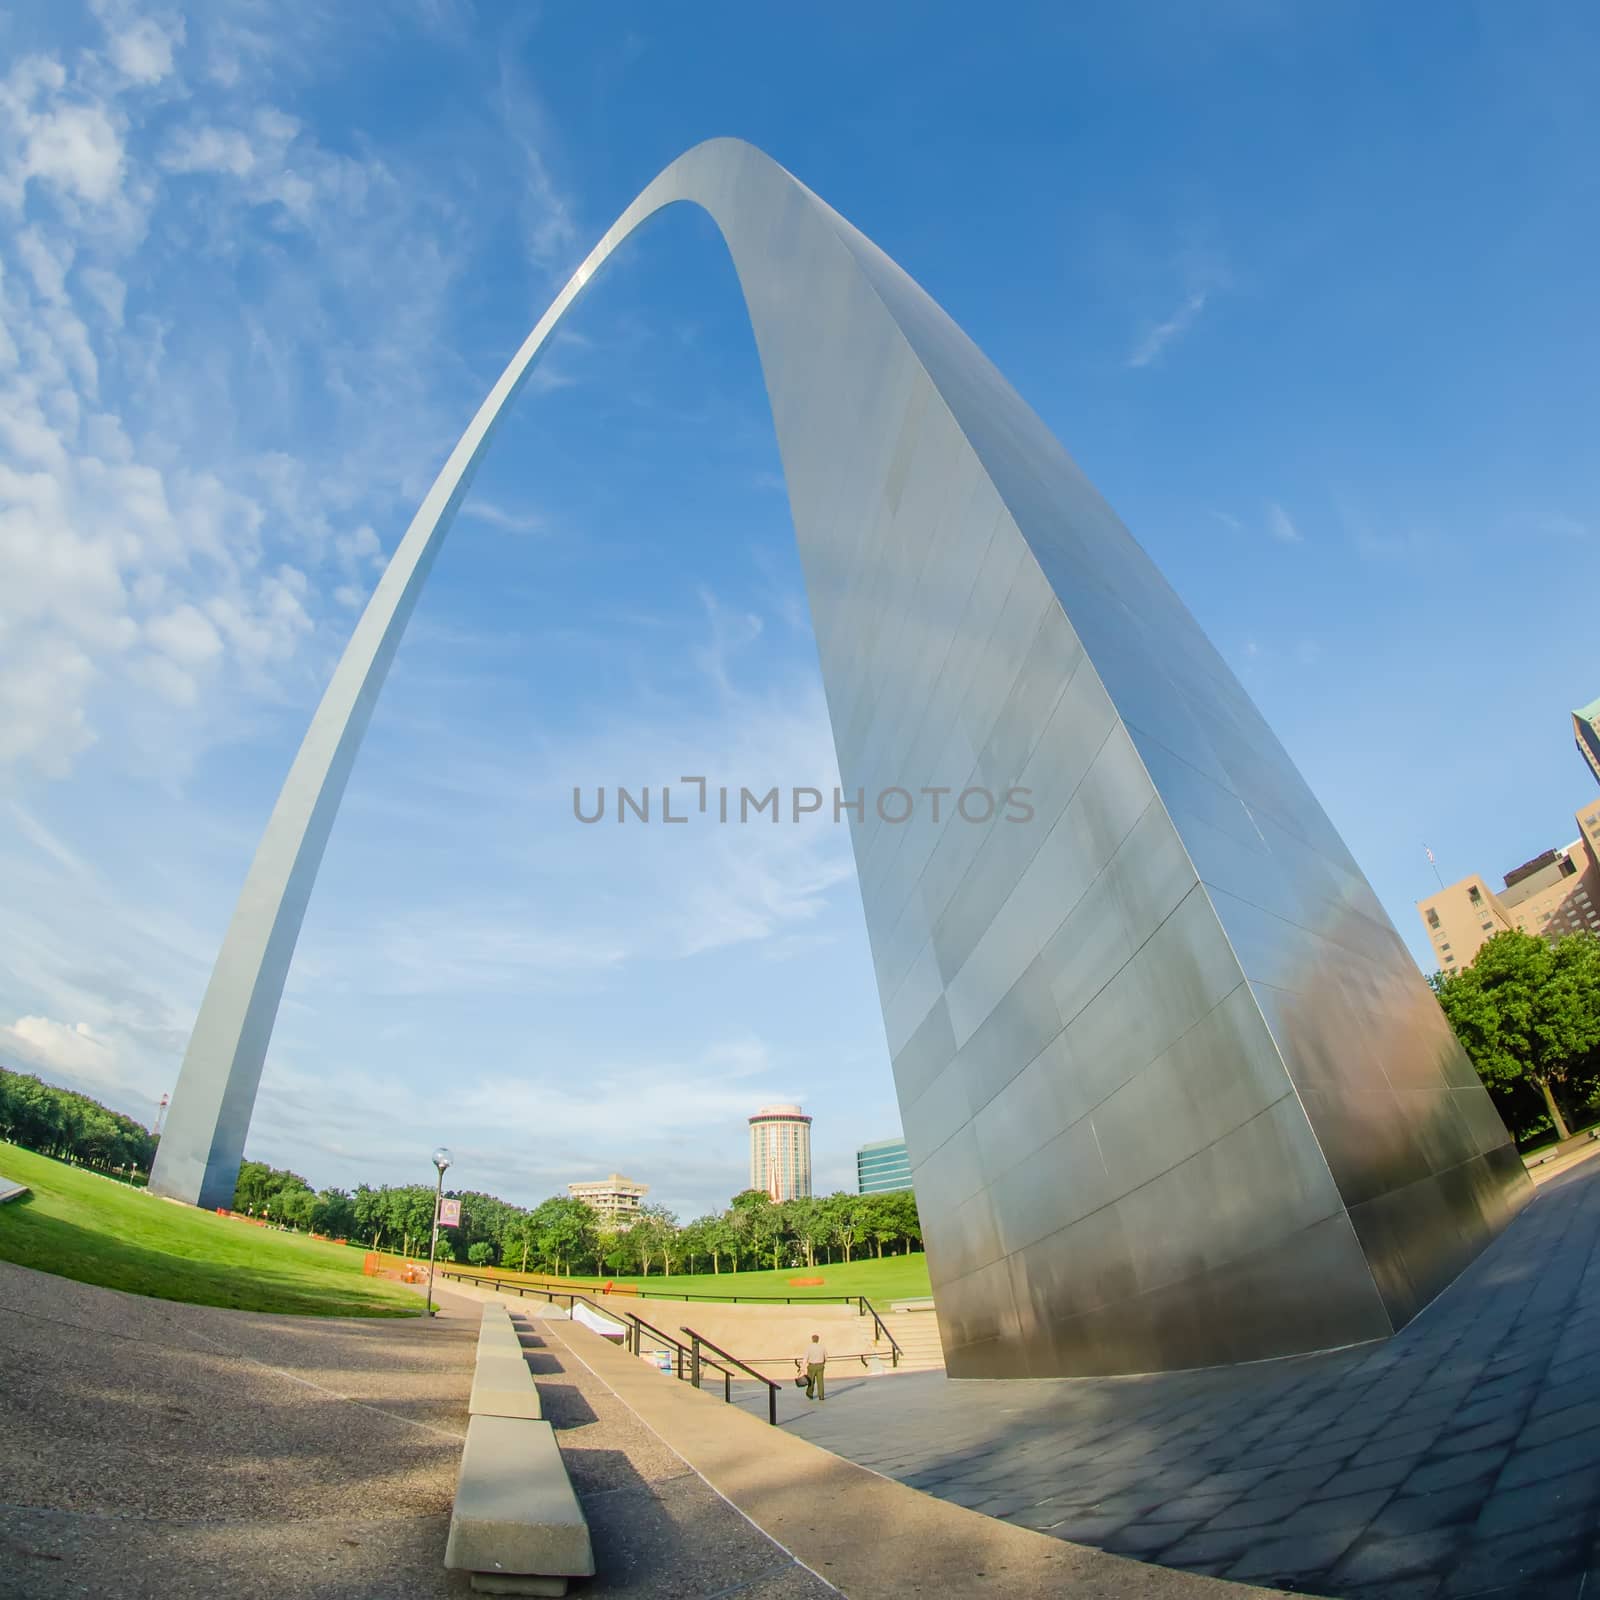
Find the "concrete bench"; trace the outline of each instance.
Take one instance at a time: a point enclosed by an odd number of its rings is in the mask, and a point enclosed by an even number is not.
[[[480,1352],[475,1368],[468,1413],[535,1420],[542,1416],[539,1394],[529,1368],[520,1356]]]
[[[477,1414],[469,1419],[444,1562],[447,1569],[470,1572],[472,1588],[482,1593],[563,1596],[569,1578],[595,1574],[590,1532],[571,1485],[550,1423]]]
[[[520,1354],[522,1348],[519,1335],[509,1324],[486,1323],[480,1329],[479,1350],[507,1351]]]

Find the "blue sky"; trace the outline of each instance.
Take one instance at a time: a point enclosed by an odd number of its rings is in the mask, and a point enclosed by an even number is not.
[[[1414,900],[1432,886],[1425,841],[1447,877],[1497,873],[1566,838],[1591,787],[1564,718],[1600,691],[1592,621],[1600,495],[1595,445],[1600,19],[1584,5],[1289,5],[747,7],[212,4],[187,10],[53,0],[0,15],[0,1035],[0,1060],[82,1086],[144,1117],[172,1084],[210,963],[267,811],[358,609],[460,427],[563,279],[639,187],[689,143],[732,132],[763,146],[899,260],[997,360],[1151,551],[1275,724],[1419,956]],[[324,1182],[421,1177],[441,1136],[457,1149],[460,1181],[524,1200],[620,1168],[686,1215],[743,1185],[746,1113],[769,1099],[800,1099],[814,1115],[818,1183],[849,1186],[855,1145],[899,1128],[844,828],[586,830],[571,820],[570,788],[707,773],[732,782],[832,785],[832,748],[761,379],[730,266],[704,217],[672,212],[635,239],[570,321],[477,479],[392,674],[327,855],[268,1062],[249,1152]]]

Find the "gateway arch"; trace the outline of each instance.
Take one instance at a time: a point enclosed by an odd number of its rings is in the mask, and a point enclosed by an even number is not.
[[[1493,1238],[1531,1193],[1528,1177],[1491,1102],[1355,861],[1255,706],[1174,592],[1055,438],[951,319],[891,259],[783,169],[747,143],[715,139],[667,166],[606,233],[503,372],[428,493],[369,602],[297,754],[249,871],[192,1033],[151,1183],[158,1192],[210,1207],[230,1203],[273,1021],[315,875],[372,708],[424,581],[497,423],[571,305],[622,240],[663,206],[688,201],[708,211],[729,248],[755,332],[796,528],[844,791],[1029,789],[1033,818],[973,824],[949,806],[897,824],[851,813],[854,854],[950,1375],[964,1377],[1112,1373],[1250,1360],[1383,1337],[1413,1317]]]

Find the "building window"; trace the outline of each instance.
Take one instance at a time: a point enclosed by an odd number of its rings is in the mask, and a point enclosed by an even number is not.
[[[1475,905],[1481,903],[1481,893],[1478,887],[1470,886],[1468,892],[1470,901]]]
[[[1441,943],[1439,947],[1441,951],[1447,952],[1451,950],[1452,946],[1448,943]]]
[[[1430,928],[1437,929],[1440,925],[1440,919],[1437,911],[1433,909],[1429,909],[1426,914],[1427,922]]]

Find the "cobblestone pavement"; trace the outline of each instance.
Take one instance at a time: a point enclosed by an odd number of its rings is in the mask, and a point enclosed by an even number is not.
[[[1597,1600],[1600,1588],[1600,1162],[1552,1180],[1510,1228],[1427,1312],[1393,1339],[1356,1350],[1203,1372],[1111,1379],[956,1382],[932,1372],[831,1383],[826,1405],[810,1405],[790,1386],[782,1394],[783,1423],[805,1438],[939,1497],[1070,1540],[1188,1570],[1351,1600]]]

